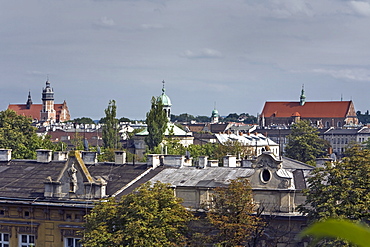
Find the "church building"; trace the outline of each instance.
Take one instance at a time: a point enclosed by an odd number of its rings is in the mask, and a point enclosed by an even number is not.
[[[14,111],[18,114],[30,117],[34,120],[32,121],[40,122],[53,123],[58,122],[62,122],[70,120],[70,114],[67,105],[66,101],[60,104],[54,104],[54,92],[52,87],[51,89],[49,80],[46,80],[46,86],[42,92],[42,104],[33,104],[30,93],[29,91],[28,99],[26,104],[10,104],[7,108]]]
[[[320,128],[328,128],[332,127],[336,128],[340,128],[348,126],[354,126],[358,125],[358,120],[353,102],[351,101],[328,101],[306,102],[306,97],[304,94],[304,89],[302,88],[301,94],[299,102],[266,102],[262,111],[259,117],[259,123],[261,127],[275,126],[279,125],[288,126],[302,120],[308,120],[311,124]]]

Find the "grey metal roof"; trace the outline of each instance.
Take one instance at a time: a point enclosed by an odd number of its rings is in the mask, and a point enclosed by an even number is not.
[[[184,167],[177,169],[169,168],[165,169],[157,175],[153,177],[150,181],[155,182],[160,181],[164,183],[169,183],[175,186],[191,186],[208,187],[212,188],[228,184],[230,179],[235,179],[241,177],[249,177],[255,172],[254,169],[246,168],[239,168],[217,167],[209,167],[202,169],[198,169],[194,167]]]
[[[311,170],[315,168],[315,167],[312,166],[302,162],[286,157],[283,156],[282,159],[283,160],[282,167],[285,169],[306,169]]]
[[[148,169],[146,164],[141,163],[134,165],[130,164],[120,165],[116,165],[113,163],[100,163],[93,165],[87,167],[91,175],[95,178],[99,176],[108,182],[106,191],[109,196],[115,193],[120,189],[136,178]]]

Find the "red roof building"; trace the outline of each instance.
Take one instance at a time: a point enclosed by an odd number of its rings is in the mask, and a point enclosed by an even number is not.
[[[19,115],[27,116],[31,118],[36,121],[47,122],[62,122],[70,120],[70,115],[68,107],[66,101],[61,104],[54,104],[54,94],[53,90],[50,86],[50,82],[46,80],[46,88],[43,89],[42,98],[43,104],[33,104],[30,93],[29,92],[28,99],[26,104],[10,104],[8,107],[9,110],[13,110]]]
[[[262,127],[276,125],[290,125],[300,120],[301,119],[310,121],[314,125],[320,128],[337,127],[342,127],[346,125],[357,125],[358,121],[354,105],[352,101],[333,101],[311,102],[305,102],[305,98],[303,88],[300,102],[266,102],[259,118],[260,124]]]

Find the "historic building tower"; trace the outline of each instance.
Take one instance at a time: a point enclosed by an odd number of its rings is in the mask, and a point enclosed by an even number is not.
[[[157,102],[162,102],[163,106],[163,110],[164,110],[168,119],[168,121],[170,121],[171,115],[171,106],[172,106],[170,98],[165,94],[165,85],[164,87],[165,81],[162,81],[163,84],[162,93],[157,99]]]
[[[70,120],[70,115],[68,107],[66,101],[61,104],[54,104],[54,92],[50,85],[49,79],[46,82],[46,87],[42,91],[42,104],[34,104],[31,98],[31,92],[29,92],[28,97],[26,104],[9,104],[8,109],[15,111],[19,115],[31,117],[34,122],[40,122],[46,125],[50,123],[55,123],[64,122]]]
[[[56,121],[56,112],[54,108],[54,94],[53,90],[50,86],[50,83],[48,79],[46,82],[46,86],[43,90],[42,95],[42,109],[40,115],[41,121],[47,121],[51,122],[51,123]]]

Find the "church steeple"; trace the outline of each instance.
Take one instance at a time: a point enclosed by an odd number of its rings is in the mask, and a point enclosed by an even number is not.
[[[162,84],[163,82],[162,93],[157,99],[157,103],[159,101],[163,104],[163,108],[166,113],[166,115],[169,121],[170,121],[171,113],[171,106],[172,106],[170,98],[165,94],[165,82],[163,79]]]
[[[30,109],[33,102],[32,101],[30,92],[29,90],[28,99],[26,103],[27,110],[28,109]]]
[[[300,104],[302,107],[305,103],[306,97],[304,94],[304,85],[302,85],[302,87],[300,99]]]
[[[56,121],[56,112],[54,108],[54,94],[53,90],[50,86],[50,82],[47,78],[46,85],[47,86],[43,89],[42,96],[42,109],[40,113],[40,120],[43,121],[48,121],[52,122]]]

